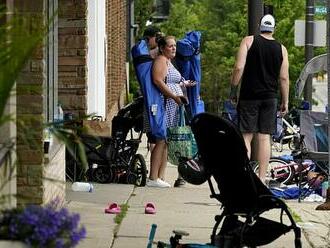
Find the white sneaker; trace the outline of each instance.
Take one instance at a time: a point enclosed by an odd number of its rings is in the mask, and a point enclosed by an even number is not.
[[[146,183],[146,186],[151,187],[167,188],[171,186],[169,184],[164,182],[160,179],[159,178],[155,180],[148,179]]]
[[[172,185],[167,182],[159,178],[158,180],[159,180],[163,183],[169,187],[172,187],[170,186]]]

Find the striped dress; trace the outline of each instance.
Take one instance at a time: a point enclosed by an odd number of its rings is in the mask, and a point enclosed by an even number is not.
[[[183,95],[183,92],[181,88],[180,83],[183,79],[179,71],[174,67],[172,63],[169,63],[169,65],[167,75],[165,81],[167,85],[170,89],[175,95]],[[179,107],[175,101],[171,98],[167,98],[166,101],[165,112],[166,110],[166,127],[170,127],[177,126],[178,122],[178,109]]]

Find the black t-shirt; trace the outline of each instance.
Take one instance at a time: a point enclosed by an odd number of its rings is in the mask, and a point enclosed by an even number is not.
[[[283,59],[282,53],[281,44],[275,40],[271,40],[267,39],[260,35],[255,36],[252,44],[249,50],[248,50],[246,62],[242,78],[240,93],[240,99],[245,100],[263,99],[276,98],[278,89],[278,80]]]

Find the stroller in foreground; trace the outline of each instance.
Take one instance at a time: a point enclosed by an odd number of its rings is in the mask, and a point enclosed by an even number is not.
[[[141,154],[137,154],[137,152],[141,139],[143,127],[143,98],[139,97],[131,103],[120,109],[117,115],[112,119],[112,132],[111,137],[107,137],[82,134],[79,135],[84,146],[87,158],[88,168],[86,175],[88,180],[100,183],[119,182],[135,184],[138,186],[144,186],[146,182],[146,177],[147,171],[144,158]],[[80,163],[74,159],[71,159],[71,170],[76,168],[76,162]],[[138,133],[138,137],[134,139],[132,132],[129,135],[128,133],[133,130]],[[77,176],[78,178],[83,176],[84,172],[80,172]]]
[[[202,113],[195,116],[192,121],[191,125],[198,147],[201,162],[197,163],[193,166],[189,166],[187,162],[180,164],[178,168],[183,178],[187,181],[194,184],[199,184],[208,181],[211,192],[211,198],[217,199],[222,205],[222,214],[214,216],[216,222],[211,235],[211,245],[218,247],[255,247],[271,243],[282,235],[293,230],[295,235],[294,243],[296,248],[301,247],[301,231],[293,219],[285,203],[281,200],[273,196],[268,189],[253,172],[250,165],[244,141],[241,134],[233,123],[220,117],[206,113]],[[265,212],[272,209],[279,209],[279,221],[271,220],[260,216]],[[221,193],[216,193],[210,178],[212,175],[215,180]],[[288,219],[289,224],[284,224],[282,219],[284,212]]]

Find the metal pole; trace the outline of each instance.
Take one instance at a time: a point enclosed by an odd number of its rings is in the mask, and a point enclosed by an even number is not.
[[[261,0],[249,0],[248,3],[248,34],[251,35],[259,34],[259,23],[263,15],[263,1]],[[257,142],[255,138],[255,136],[252,141],[251,148],[251,160],[256,160],[257,158]]]
[[[249,0],[248,3],[248,31],[249,35],[259,34],[259,30],[258,26],[261,18],[263,14],[263,1],[261,0]]]
[[[306,4],[305,31],[305,62],[306,64],[309,60],[313,58],[314,54],[313,47],[314,27],[314,0],[306,0]],[[309,75],[307,80],[306,81],[304,91],[304,99],[308,101],[311,107],[312,105],[312,80],[313,76]]]
[[[330,130],[330,87],[330,0],[327,0],[327,71],[328,89],[328,106],[327,110],[328,114],[328,174],[328,187],[330,187],[330,144],[330,136],[329,138]]]
[[[127,35],[128,33],[127,42],[127,61],[130,61],[131,57],[131,49],[135,42],[134,41],[134,21],[135,23],[134,16],[134,0],[129,0],[127,6],[127,28]]]

